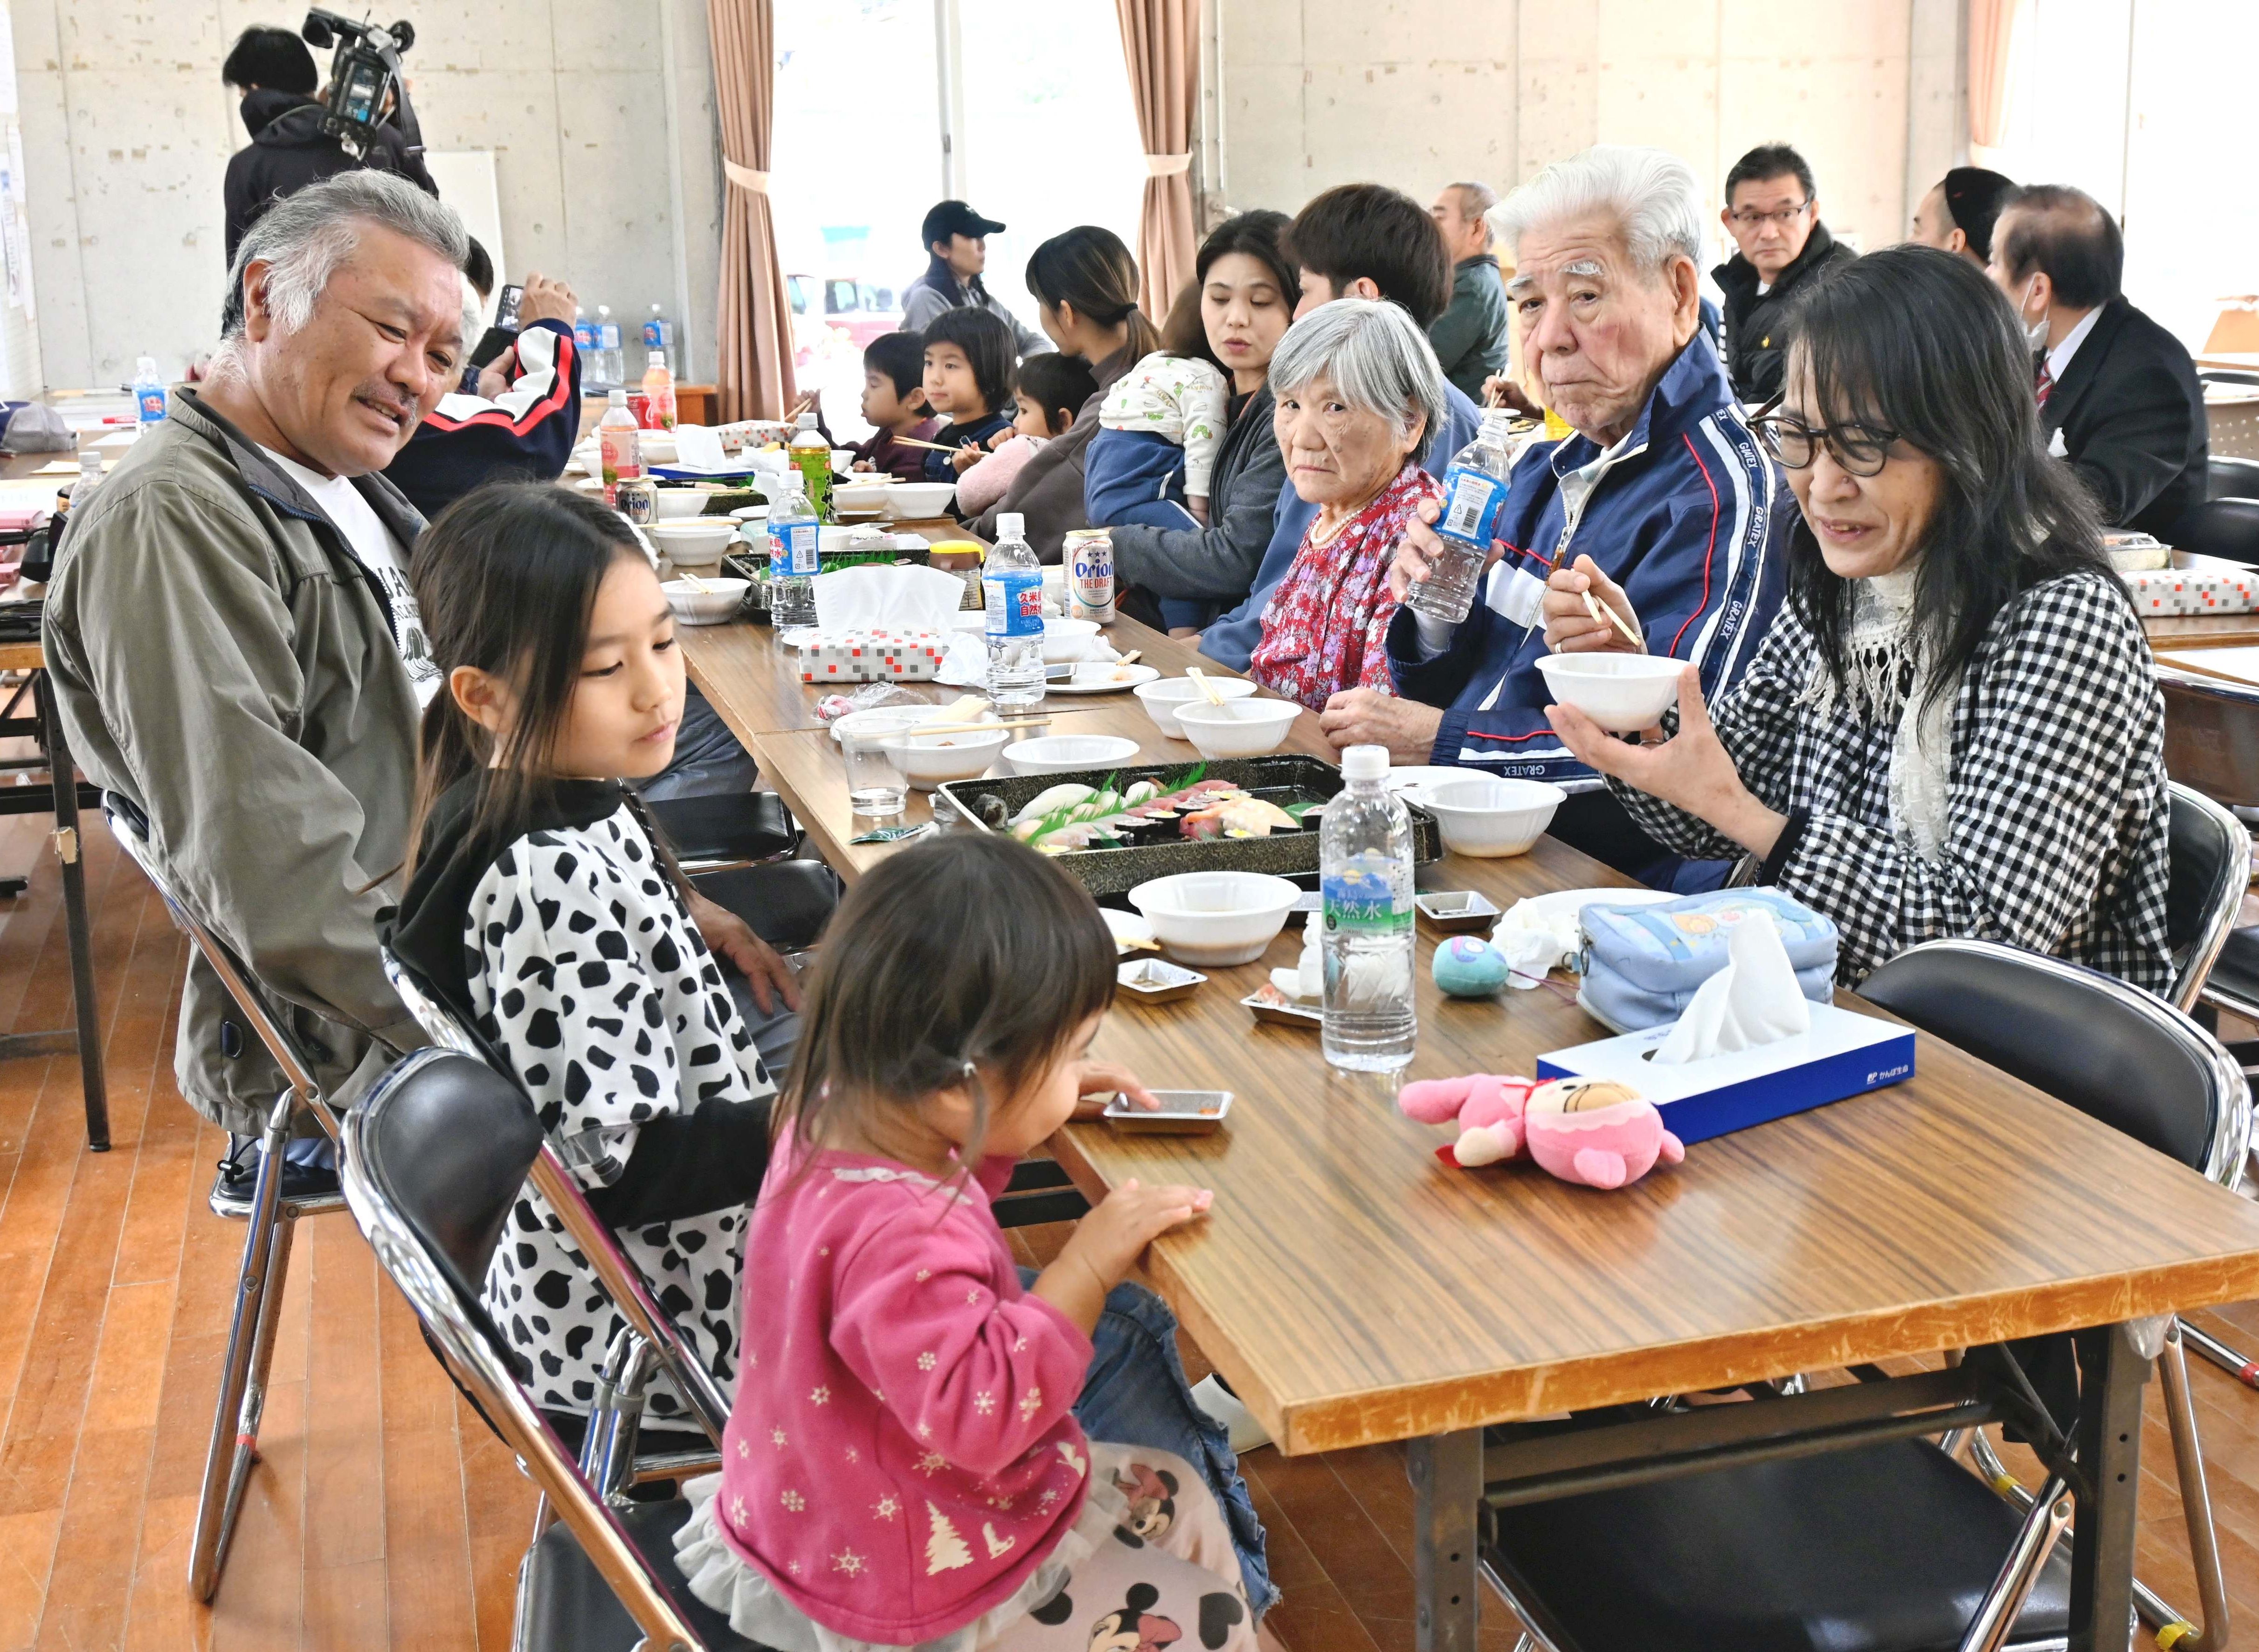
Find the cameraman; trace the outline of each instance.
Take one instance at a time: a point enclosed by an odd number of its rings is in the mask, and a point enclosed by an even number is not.
[[[356,160],[322,129],[325,109],[314,96],[319,78],[311,52],[297,36],[279,27],[253,26],[240,35],[222,67],[224,82],[241,96],[241,114],[253,141],[230,158],[224,182],[227,255],[232,266],[239,241],[274,200],[327,177],[363,166],[400,174],[435,197],[439,192],[419,155],[410,155],[398,128],[388,120],[377,127],[365,160]]]

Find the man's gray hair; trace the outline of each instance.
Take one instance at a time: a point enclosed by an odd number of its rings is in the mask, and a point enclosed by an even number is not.
[[[1486,217],[1500,200],[1497,192],[1488,185],[1478,182],[1462,181],[1445,186],[1460,193],[1462,213],[1468,217]]]
[[[1704,205],[1700,187],[1691,167],[1668,152],[1644,146],[1599,145],[1550,165],[1512,193],[1487,216],[1494,234],[1519,257],[1519,242],[1525,233],[1544,225],[1602,214],[1615,217],[1632,262],[1644,272],[1659,273],[1678,255],[1700,262],[1702,252]]]
[[[305,325],[328,281],[358,246],[361,225],[374,224],[425,246],[460,271],[468,255],[468,237],[456,211],[405,179],[393,173],[359,167],[306,187],[275,202],[244,236],[231,269],[221,327],[223,344],[241,338],[246,323],[243,286],[245,273],[253,261],[268,264],[266,304],[282,332],[295,332]]]
[[[1444,421],[1446,407],[1443,377],[1429,340],[1400,306],[1389,301],[1343,298],[1322,305],[1291,324],[1272,357],[1267,378],[1275,397],[1295,394],[1324,375],[1349,405],[1381,416],[1399,442],[1408,442],[1418,422],[1423,438],[1432,437]]]

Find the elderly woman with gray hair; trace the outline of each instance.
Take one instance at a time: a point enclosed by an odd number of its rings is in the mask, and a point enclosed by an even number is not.
[[[1316,711],[1340,690],[1362,687],[1393,694],[1384,638],[1397,604],[1387,586],[1393,552],[1417,506],[1440,497],[1437,486],[1418,464],[1426,437],[1443,416],[1443,381],[1432,347],[1402,308],[1386,302],[1342,298],[1313,310],[1290,328],[1270,365],[1275,429],[1289,480],[1301,498],[1319,507],[1291,564],[1261,616],[1262,635],[1251,660],[1250,675],[1266,687]]]

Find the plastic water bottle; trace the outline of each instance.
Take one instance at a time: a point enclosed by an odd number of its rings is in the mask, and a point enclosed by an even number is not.
[[[654,303],[651,306],[651,318],[643,324],[642,333],[645,348],[660,352],[671,374],[680,372],[674,352],[674,330],[664,314],[661,304]]]
[[[597,308],[598,381],[607,386],[624,386],[626,382],[621,331],[618,324],[612,319],[609,306],[600,304]]]
[[[574,337],[576,352],[581,360],[584,381],[593,388],[601,376],[601,365],[598,354],[598,332],[595,324],[585,317],[581,310],[576,306],[574,325]]]
[[[1323,965],[1322,1043],[1326,1061],[1345,1070],[1388,1072],[1411,1063],[1415,1047],[1414,848],[1410,819],[1403,802],[1384,787],[1389,755],[1383,745],[1358,745],[1343,754],[1343,789],[1326,807],[1321,822],[1321,885]]]
[[[788,460],[800,477],[809,503],[820,521],[830,516],[829,505],[831,483],[830,445],[818,428],[816,414],[804,411],[798,416],[796,430],[788,445]]]
[[[817,616],[813,582],[820,569],[820,523],[797,474],[787,471],[783,495],[773,502],[766,521],[770,544],[770,599],[773,624],[779,629],[816,624]]]
[[[1023,535],[1023,516],[1017,512],[999,515],[997,540],[985,559],[981,579],[988,659],[988,687],[992,702],[1001,710],[1024,709],[1039,704],[1044,696],[1046,675],[1044,656],[1043,567]]]
[[[641,388],[645,398],[647,427],[655,430],[673,430],[677,423],[676,398],[673,378],[662,351],[654,347],[647,352],[648,364],[643,376]]]
[[[138,429],[144,431],[164,421],[167,414],[167,392],[153,357],[143,356],[139,358],[133,388],[137,409]]]
[[[622,481],[639,480],[643,474],[638,423],[626,407],[624,389],[616,387],[609,392],[609,407],[597,429],[603,499],[607,507],[617,507],[617,488]]]
[[[1467,616],[1508,495],[1512,454],[1509,427],[1513,415],[1509,409],[1495,409],[1486,411],[1476,436],[1452,459],[1443,481],[1443,511],[1434,526],[1444,546],[1425,581],[1412,586],[1407,604],[1430,617],[1457,625]]]

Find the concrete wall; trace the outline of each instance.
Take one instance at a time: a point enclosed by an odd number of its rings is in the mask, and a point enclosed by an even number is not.
[[[407,58],[414,102],[431,149],[494,151],[510,277],[534,268],[569,281],[590,310],[600,302],[638,325],[653,302],[665,303],[689,346],[693,377],[710,374],[722,207],[710,60],[703,0],[483,0],[471,7],[399,2],[382,14],[409,16],[419,35]],[[246,135],[218,68],[236,33],[251,23],[296,24],[303,11],[274,0],[15,0],[12,9],[44,373],[51,387],[120,382],[143,352],[172,374],[212,342],[224,286],[223,169]]]
[[[1954,162],[1963,131],[1958,0],[1839,0],[1798,7],[1767,0],[1221,0],[1222,194],[1231,207],[1293,209],[1318,190],[1343,182],[1379,180],[1428,201],[1443,183],[1472,176],[1504,190],[1550,161],[1600,141],[1658,145],[1687,160],[1714,196],[1733,159],[1763,140],[1791,140],[1814,166],[1826,221],[1871,247],[1902,239],[1919,195]]]

